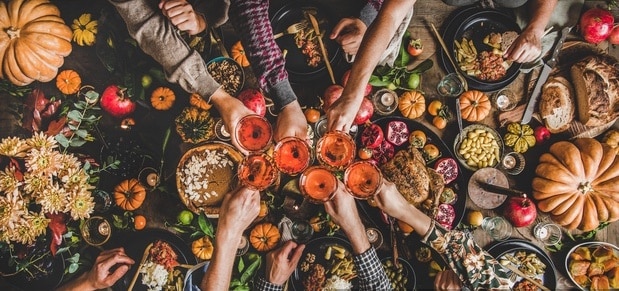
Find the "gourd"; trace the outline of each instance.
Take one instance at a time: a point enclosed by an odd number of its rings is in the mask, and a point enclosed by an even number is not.
[[[234,60],[243,67],[248,67],[250,64],[244,49],[240,41],[238,41],[232,46],[231,51],[231,55]]]
[[[271,223],[265,222],[257,225],[253,228],[250,234],[250,242],[255,249],[259,251],[269,251],[275,248],[280,238],[280,233],[277,227]]]
[[[611,129],[605,134],[603,138],[603,142],[610,146],[611,148],[615,148],[619,147],[619,131],[614,129]]]
[[[175,120],[176,124],[176,130],[183,141],[193,143],[199,143],[208,140],[214,136],[214,122],[208,111],[202,110],[196,107],[186,107]]]
[[[133,178],[121,182],[115,187],[113,192],[115,201],[117,206],[124,210],[131,211],[136,209],[140,207],[144,201],[146,196],[146,192],[145,188],[141,185],[137,179]]]
[[[515,152],[522,153],[526,152],[529,148],[534,146],[536,144],[536,140],[534,135],[534,131],[529,124],[510,123],[507,127],[507,132],[505,135],[505,145],[512,147]]]
[[[210,260],[212,256],[214,249],[213,243],[212,242],[208,236],[205,236],[192,242],[191,249],[192,249],[192,253],[198,258],[202,260]]]
[[[460,106],[461,114],[462,118],[468,121],[473,122],[483,120],[489,113],[491,108],[491,104],[487,95],[481,91],[475,90],[470,90],[463,93],[459,98],[460,102]]]
[[[619,160],[616,156],[617,150],[590,138],[580,138],[572,142],[564,141],[557,142],[550,147],[549,152],[542,154],[535,172],[536,176],[532,181],[533,196],[538,202],[537,206],[540,211],[550,213],[552,219],[557,223],[569,229],[579,229],[583,231],[589,231],[598,227],[601,222],[612,222],[619,219]]]
[[[399,98],[398,107],[402,115],[410,119],[414,119],[420,117],[424,113],[426,109],[425,102],[425,97],[418,91],[405,91]]]
[[[80,88],[81,84],[81,78],[77,72],[73,70],[65,70],[60,72],[56,78],[56,85],[60,92],[67,95],[74,94],[78,92]]]
[[[210,104],[205,100],[198,94],[196,93],[192,93],[190,96],[189,100],[190,104],[191,105],[203,110],[208,110],[213,106]]]
[[[0,78],[7,79],[12,83],[18,86],[24,86],[36,81],[47,82],[56,77],[58,70],[64,63],[64,57],[69,55],[72,50],[71,42],[72,32],[61,17],[59,9],[47,0],[14,0],[7,3],[0,0],[0,63],[2,67],[0,71]]]
[[[152,91],[150,100],[152,105],[155,109],[163,111],[169,109],[173,106],[175,99],[175,95],[173,91],[169,88],[165,87],[159,87]]]

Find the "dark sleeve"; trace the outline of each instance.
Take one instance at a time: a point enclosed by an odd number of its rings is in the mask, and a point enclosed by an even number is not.
[[[359,19],[363,22],[365,23],[366,27],[369,27],[376,17],[381,6],[382,6],[383,0],[368,0],[366,4],[362,9],[360,12]]]

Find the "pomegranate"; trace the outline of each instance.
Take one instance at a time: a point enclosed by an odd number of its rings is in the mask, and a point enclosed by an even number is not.
[[[342,86],[344,86],[345,87],[348,81],[351,71],[350,69],[343,74],[341,82]],[[366,87],[364,92],[364,96],[368,96],[371,92],[372,91],[372,87],[369,83],[365,85],[367,86]]]
[[[103,92],[100,103],[101,104],[101,108],[111,115],[117,118],[121,118],[126,116],[130,114],[134,111],[136,107],[136,103],[131,100],[130,96],[126,95],[128,89],[112,84],[107,87]]]
[[[619,43],[619,24],[617,25],[615,25],[611,32],[609,37],[609,41],[611,44],[618,45]]]
[[[541,143],[549,139],[551,135],[550,131],[544,126],[539,126],[534,129],[534,134],[536,141],[536,143]]]
[[[373,115],[374,111],[374,107],[371,101],[367,98],[363,98],[361,105],[357,113],[353,122],[354,124],[359,125],[363,124],[369,120]]]
[[[445,184],[448,184],[454,181],[458,176],[458,169],[457,162],[452,158],[443,158],[439,160],[438,160],[435,165],[434,167],[436,171],[437,172],[442,175],[445,181]]]
[[[452,228],[452,225],[455,219],[456,214],[455,209],[452,205],[448,204],[440,204],[438,208],[438,211],[435,216],[435,220],[442,226],[449,230]]]
[[[335,101],[341,97],[344,88],[342,86],[335,84],[336,85],[331,85],[326,88],[324,93],[323,96],[323,103],[324,109],[326,109],[332,105]]]
[[[524,197],[510,197],[506,202],[504,208],[504,216],[510,221],[513,226],[518,227],[524,227],[528,226],[535,221],[537,216],[537,212],[535,204],[525,195]]]
[[[259,91],[255,89],[246,89],[239,93],[237,98],[248,108],[253,111],[260,116],[264,117],[266,113],[266,105],[264,95]]]
[[[385,140],[383,140],[379,147],[372,149],[372,159],[377,162],[378,165],[381,165],[388,162],[388,161],[392,159],[395,153],[395,150],[392,144]]]
[[[614,22],[614,18],[610,11],[604,9],[598,8],[593,8],[588,10],[581,16],[580,21],[580,30],[582,35],[586,41],[590,43],[597,44],[607,39],[611,33],[613,26]]]
[[[387,140],[395,146],[399,146],[408,141],[409,133],[408,127],[404,122],[396,120],[389,122],[387,129]]]
[[[375,124],[368,125],[370,126],[365,127],[361,135],[361,142],[364,147],[371,149],[378,147],[383,142],[384,138],[383,131],[381,127]]]

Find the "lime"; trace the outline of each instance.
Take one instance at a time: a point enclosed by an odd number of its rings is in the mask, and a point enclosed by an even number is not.
[[[415,89],[419,87],[420,81],[420,75],[415,73],[413,73],[408,77],[407,84],[408,88],[413,89]]]
[[[183,225],[190,225],[192,221],[194,216],[192,212],[188,210],[184,210],[180,212],[177,217],[178,222],[182,224]]]
[[[141,84],[143,88],[147,88],[152,84],[152,80],[153,81],[151,76],[147,74],[144,74],[141,79]]]

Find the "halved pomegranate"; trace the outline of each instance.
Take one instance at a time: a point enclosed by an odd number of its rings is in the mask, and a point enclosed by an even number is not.
[[[386,140],[383,140],[379,147],[372,149],[372,159],[376,161],[378,165],[382,165],[382,164],[386,163],[394,157],[395,151],[393,145]]]
[[[384,138],[383,131],[381,127],[375,124],[372,124],[366,127],[365,127],[361,135],[361,142],[363,146],[372,149],[378,147],[383,142]]]
[[[440,204],[438,208],[438,211],[435,216],[435,220],[442,226],[449,230],[451,229],[456,216],[455,209],[452,205],[448,204]]]
[[[409,133],[408,127],[404,122],[396,120],[389,122],[387,129],[387,140],[394,145],[399,146],[408,141]]]
[[[436,171],[437,172],[443,176],[445,181],[445,184],[448,184],[455,180],[458,176],[458,168],[456,160],[452,158],[443,158],[439,160],[438,160],[435,165],[434,167]]]

